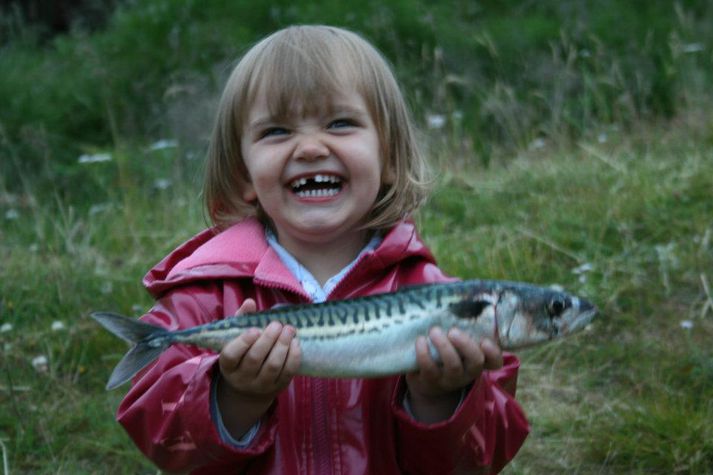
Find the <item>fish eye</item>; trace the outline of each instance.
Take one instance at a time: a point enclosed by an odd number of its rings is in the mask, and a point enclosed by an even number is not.
[[[569,302],[565,297],[557,296],[552,298],[548,304],[547,309],[549,315],[552,319],[559,316],[569,307]]]

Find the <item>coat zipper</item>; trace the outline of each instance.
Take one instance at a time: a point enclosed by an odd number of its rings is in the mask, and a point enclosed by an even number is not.
[[[330,415],[331,409],[329,403],[329,381],[319,378],[312,378],[312,425],[314,473],[328,475],[335,473],[332,461],[332,451],[330,423]]]

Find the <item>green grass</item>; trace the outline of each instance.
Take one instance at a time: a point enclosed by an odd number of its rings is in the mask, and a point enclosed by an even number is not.
[[[286,24],[323,22],[347,26],[365,34],[392,60],[421,126],[434,114],[445,119],[445,127],[425,131],[439,175],[432,198],[416,219],[444,270],[461,277],[499,278],[560,285],[595,301],[602,315],[583,335],[521,352],[522,366],[518,397],[532,421],[532,434],[506,473],[713,473],[713,220],[713,123],[710,118],[713,40],[710,2],[561,2],[367,1],[354,11],[330,2],[282,2],[149,0],[123,3],[102,29],[91,32],[76,27],[71,33],[47,39],[0,10],[3,44],[0,50],[0,126],[0,329],[0,441],[12,473],[156,473],[112,418],[123,392],[104,392],[103,384],[126,347],[87,318],[90,311],[103,308],[136,315],[152,304],[139,282],[149,267],[205,225],[199,197],[200,166],[214,107],[229,62],[255,39]],[[108,161],[78,163],[81,154],[110,154]],[[47,368],[36,369],[31,361],[40,355],[47,358]],[[151,147],[160,138],[176,139],[168,148]]]
[[[713,147],[690,140],[696,132],[680,126],[670,131],[663,128],[562,149],[529,151],[491,168],[447,165],[431,200],[417,217],[423,233],[446,271],[462,277],[501,278],[562,285],[595,301],[602,316],[586,333],[561,342],[523,351],[519,399],[532,421],[532,434],[506,473],[713,473],[713,352],[709,347],[713,332],[713,303],[703,284],[713,280],[713,199]],[[133,315],[151,305],[139,282],[145,270],[167,252],[204,225],[195,184],[176,184],[163,191],[126,186],[99,208],[81,210],[60,201],[37,202],[30,187],[23,196],[3,195],[0,243],[0,324],[12,324],[12,330],[0,333],[0,438],[6,447],[12,473],[99,473],[97,463],[115,473],[155,473],[112,419],[122,391],[106,393],[102,386],[125,347],[88,319],[89,311],[106,308]],[[48,369],[37,371],[31,363],[38,354],[48,357]],[[84,166],[102,168],[110,176],[117,160]],[[65,329],[51,330],[54,321],[63,321]],[[6,219],[9,209],[17,211],[17,219]],[[685,319],[694,325],[689,331],[680,326]],[[591,270],[575,273],[585,263]]]

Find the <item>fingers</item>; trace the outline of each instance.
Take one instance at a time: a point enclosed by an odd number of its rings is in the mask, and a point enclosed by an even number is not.
[[[484,339],[480,344],[481,350],[485,358],[484,364],[483,365],[485,369],[492,370],[501,368],[504,363],[501,349],[490,339]]]
[[[426,338],[420,336],[416,342],[416,355],[418,370],[416,374],[409,376],[410,386],[414,385],[424,394],[436,395],[446,393],[465,386],[478,378],[484,369],[496,369],[502,367],[503,361],[502,354],[498,346],[488,339],[477,342],[461,330],[453,328],[446,335],[441,328],[432,328],[429,333],[429,338],[433,346],[437,351],[440,364],[432,358]]]
[[[234,339],[224,346],[220,353],[219,363],[222,372],[229,371],[238,366],[240,363],[243,357],[259,338],[261,333],[259,329],[255,328],[249,329],[239,337]]]
[[[278,391],[288,384],[299,368],[301,354],[294,327],[275,322],[271,322],[264,330],[250,329],[229,343],[222,349],[219,361],[221,372],[224,378],[234,389],[244,393],[255,394],[270,394]]]
[[[455,328],[450,330],[448,334],[450,342],[452,343],[459,355],[459,360],[463,374],[473,379],[479,375],[482,371],[486,357],[478,344],[471,338],[463,332]]]
[[[241,305],[235,313],[235,316],[237,316],[248,313],[252,313],[256,312],[257,308],[256,303],[253,299],[247,298]]]

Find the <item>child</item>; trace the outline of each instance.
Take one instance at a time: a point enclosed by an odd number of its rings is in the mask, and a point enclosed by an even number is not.
[[[326,26],[293,26],[275,33],[251,48],[232,72],[222,98],[207,161],[205,200],[214,225],[180,246],[147,274],[144,283],[158,302],[143,320],[173,329],[191,327],[232,315],[288,304],[325,301],[393,291],[405,285],[453,280],[442,273],[407,217],[425,198],[425,169],[403,98],[387,63],[371,45],[353,32]],[[425,338],[416,341],[419,370],[409,375],[374,379],[325,379],[296,376],[301,357],[296,329],[274,322],[263,329],[254,329],[226,345],[220,354],[178,345],[167,350],[153,366],[138,375],[116,415],[142,451],[163,470],[220,473],[450,473],[457,471],[498,472],[514,455],[528,433],[528,423],[513,397],[519,362],[489,341],[476,342],[456,330],[433,328],[428,336],[440,353],[442,364],[438,366],[429,355]]]

